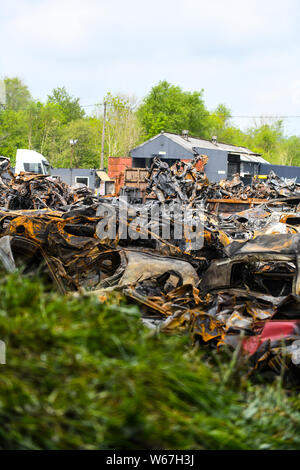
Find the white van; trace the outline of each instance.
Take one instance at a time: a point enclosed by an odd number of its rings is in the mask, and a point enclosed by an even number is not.
[[[51,167],[49,163],[45,157],[41,154],[33,150],[23,149],[18,149],[16,155],[15,175],[21,172],[31,172],[39,174],[47,175],[51,175]]]

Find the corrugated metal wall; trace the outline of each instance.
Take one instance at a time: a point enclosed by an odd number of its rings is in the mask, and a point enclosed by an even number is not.
[[[267,175],[269,174],[271,170],[273,170],[277,176],[284,178],[297,178],[297,183],[300,183],[300,167],[292,166],[279,165],[265,164],[260,164],[259,174],[263,175]]]
[[[139,166],[139,160],[144,163],[146,159],[153,157],[153,155],[157,155],[162,159],[182,160],[186,161],[195,157],[194,153],[186,149],[182,146],[174,142],[163,134],[153,140],[150,140],[142,146],[131,151],[131,155],[133,159],[133,166],[135,167]],[[220,181],[222,179],[227,177],[227,167],[228,153],[225,151],[217,149],[213,150],[202,148],[197,148],[197,152],[208,156],[209,158],[208,162],[205,168],[206,173],[209,179],[214,182]]]
[[[193,152],[186,149],[180,145],[174,142],[163,134],[162,134],[155,139],[147,141],[141,146],[135,149],[130,152],[132,158],[141,158],[146,159],[151,158],[155,155],[165,159],[186,159],[193,158]]]
[[[213,182],[217,182],[222,179],[227,178],[228,162],[228,153],[220,150],[200,149],[202,154],[208,155],[208,161],[205,167],[205,172],[209,180]]]

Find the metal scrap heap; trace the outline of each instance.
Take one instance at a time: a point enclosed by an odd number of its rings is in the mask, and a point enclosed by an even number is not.
[[[300,196],[300,184],[296,183],[296,179],[283,179],[279,177],[272,171],[268,175],[265,180],[253,178],[251,185],[244,184],[239,175],[235,174],[231,180],[224,179],[217,183],[211,183],[207,178],[204,171],[197,171],[196,166],[200,160],[204,167],[208,160],[208,156],[202,155],[197,157],[189,163],[181,161],[176,163],[170,168],[167,163],[155,157],[149,172],[147,193],[154,191],[160,201],[164,201],[173,198],[175,198],[183,202],[195,202],[210,199],[237,199],[246,200],[250,198],[265,199],[272,199],[283,197]]]
[[[271,174],[265,181],[246,186],[235,176],[233,180],[210,184],[203,172],[196,170],[197,161],[206,157],[198,157],[192,163],[179,163],[170,168],[156,159],[148,175],[148,194],[152,196],[144,204],[130,205],[125,198],[97,198],[85,187],[71,188],[57,180],[39,175],[23,174],[8,181],[0,180],[0,258],[3,269],[10,272],[20,267],[24,275],[38,275],[53,283],[62,294],[95,295],[102,301],[109,297],[111,290],[117,290],[140,306],[145,324],[161,331],[183,330],[190,332],[194,342],[207,347],[219,348],[226,345],[249,357],[250,372],[271,370],[277,373],[284,369],[293,380],[299,381],[297,346],[300,339],[300,219],[298,208],[300,200],[300,186],[294,181],[284,181]],[[209,198],[244,198],[249,196],[262,199],[261,205],[228,215],[214,213],[208,210]]]
[[[7,165],[0,165],[0,207],[15,210],[42,209],[55,209],[73,205],[78,203],[83,204],[87,202],[91,203],[93,196],[91,191],[84,184],[78,184],[73,187],[70,187],[58,179],[43,175],[38,175],[34,173],[22,173],[14,176]]]

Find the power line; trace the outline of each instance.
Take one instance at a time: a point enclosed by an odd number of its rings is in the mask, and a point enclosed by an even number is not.
[[[300,115],[265,115],[261,114],[263,115],[240,115],[230,116],[229,119],[234,118],[245,118],[249,119],[250,118],[259,119],[263,118],[264,119],[283,119],[300,118]],[[223,116],[219,114],[218,114],[218,116]]]
[[[200,117],[208,117],[214,114],[218,117],[228,117],[228,119],[238,119],[242,118],[249,119],[299,119],[300,115],[270,115],[266,114],[248,115],[232,115],[228,116],[225,114],[217,113],[217,115],[215,111],[208,111],[207,113],[197,115]],[[104,106],[105,103],[97,103],[93,104],[81,105],[80,104],[81,108],[98,107]],[[121,108],[133,111],[137,105],[131,106],[127,106],[122,104],[118,104],[116,108]],[[116,106],[112,103],[106,103],[106,107],[113,107]],[[1,107],[5,109],[8,107],[3,104]],[[27,110],[28,108],[21,108],[18,110]]]
[[[94,107],[100,107],[105,105],[105,103],[94,103],[96,104],[80,105],[81,108]],[[115,107],[120,108],[121,108],[133,111],[136,106],[138,105],[128,106],[121,104],[119,104]],[[9,109],[7,105],[3,104],[0,103],[0,110],[1,108],[5,109]],[[106,103],[106,106],[109,107],[113,107],[116,106],[112,103]],[[19,108],[18,111],[24,111],[28,110],[28,107],[23,107],[25,108]]]
[[[228,116],[228,119],[236,118],[257,119],[285,119],[300,118],[300,115],[269,115],[262,114],[258,115],[232,115]],[[200,117],[205,117],[213,115],[211,114],[216,114],[216,116],[223,117],[227,117],[227,115],[225,114],[215,113],[215,111],[208,111],[207,113],[197,115]],[[82,108],[103,106],[105,104],[103,103],[96,103],[98,104],[81,105]],[[134,107],[131,107],[123,105],[118,105],[118,107],[121,107],[129,110],[133,110]],[[115,105],[107,103],[107,106],[113,107]]]
[[[85,105],[81,105],[82,108],[91,107],[98,107],[106,105],[106,107],[112,107],[116,106],[112,103],[102,102],[104,103],[100,103]],[[119,104],[115,107],[120,108],[122,108],[130,110],[134,110],[134,109],[137,105],[130,106],[122,104]]]

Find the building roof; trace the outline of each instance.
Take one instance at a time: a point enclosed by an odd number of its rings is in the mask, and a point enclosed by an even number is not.
[[[241,161],[250,162],[269,163],[258,154],[245,147],[237,146],[220,142],[215,143],[211,141],[203,139],[187,136],[187,137],[180,135],[166,132],[162,132],[135,148],[140,148],[149,142],[154,140],[163,135],[170,139],[177,144],[181,146],[191,153],[203,153],[203,149],[212,150],[220,150],[228,153],[237,154],[241,156]]]

